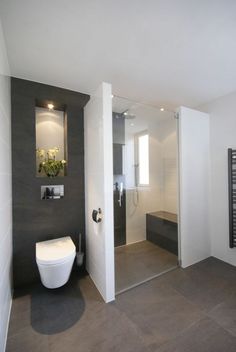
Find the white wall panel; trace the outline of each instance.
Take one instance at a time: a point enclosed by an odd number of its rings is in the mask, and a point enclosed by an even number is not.
[[[236,266],[236,248],[229,248],[229,221],[228,198],[228,166],[227,149],[230,148],[236,149],[236,92],[233,93],[201,106],[200,109],[209,113],[210,115],[210,156],[211,158],[210,173],[211,195],[210,200],[210,221],[211,243],[211,254],[216,257],[235,266]]]
[[[115,296],[114,277],[114,235],[113,212],[113,167],[112,144],[112,109],[111,86],[103,82],[85,107],[84,125],[85,137],[85,191],[86,213],[86,234],[87,270],[99,291],[106,302],[113,301]],[[100,207],[102,210],[102,223],[95,223],[92,219],[92,210]]]
[[[206,258],[210,256],[209,211],[209,115],[201,112],[183,107],[181,107],[179,113],[179,164],[180,204],[179,208],[180,212],[179,216],[180,220],[180,245],[182,266],[186,267]]]
[[[0,25],[0,226],[1,224],[0,233],[0,352],[4,352],[5,348],[11,303],[11,281],[12,247],[12,210],[11,205],[12,201],[11,182],[11,132],[10,128],[11,124],[10,105],[11,96],[10,91],[10,75],[2,30]]]

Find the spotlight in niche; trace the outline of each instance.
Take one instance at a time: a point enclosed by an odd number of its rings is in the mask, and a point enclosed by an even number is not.
[[[163,107],[159,109],[161,110],[159,111],[162,111],[163,113],[164,109]]]
[[[49,103],[48,106],[48,108],[50,111],[54,109],[54,105],[51,103]]]

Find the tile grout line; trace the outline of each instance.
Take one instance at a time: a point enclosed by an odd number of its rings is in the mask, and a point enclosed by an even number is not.
[[[216,308],[221,305],[223,304],[221,303],[225,303],[225,300],[222,301],[215,306],[208,312],[207,311],[206,315],[209,319],[215,323],[220,327],[226,331],[227,332],[234,337],[236,337],[236,334],[235,334],[230,330],[226,328],[226,327],[221,324],[220,323],[220,322],[215,319],[210,314],[209,316],[210,312],[211,312]]]
[[[156,274],[136,284],[128,286],[128,287],[118,291],[115,294],[115,296],[117,296],[126,292],[139,286],[144,284],[161,276],[165,274],[178,268],[178,266],[176,265],[158,274]]]

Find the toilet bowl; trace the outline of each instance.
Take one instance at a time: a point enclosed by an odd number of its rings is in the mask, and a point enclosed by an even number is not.
[[[67,236],[60,238],[36,243],[36,261],[39,271],[42,284],[46,287],[52,289],[60,287],[64,285],[69,279],[76,254],[76,249],[71,237]]]

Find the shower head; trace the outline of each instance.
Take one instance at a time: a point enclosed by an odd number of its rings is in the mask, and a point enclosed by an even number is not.
[[[123,115],[125,119],[130,120],[135,119],[136,118],[135,114],[132,114],[128,109],[126,110],[121,114]]]

